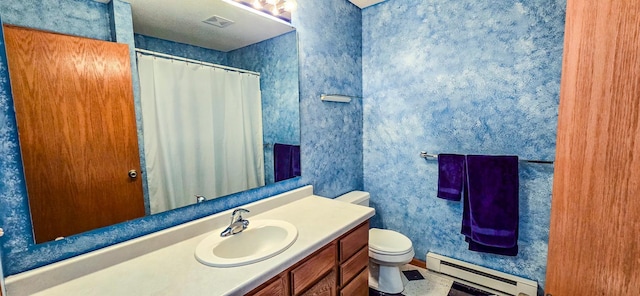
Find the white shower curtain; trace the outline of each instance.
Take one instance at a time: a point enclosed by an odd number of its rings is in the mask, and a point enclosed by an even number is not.
[[[195,194],[213,198],[264,185],[264,163],[261,100],[259,75],[247,74],[191,63],[138,54],[138,66],[140,78],[146,168],[151,214],[195,203]]]

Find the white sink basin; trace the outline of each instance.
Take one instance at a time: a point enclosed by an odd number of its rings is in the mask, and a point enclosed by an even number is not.
[[[253,263],[270,258],[284,251],[296,241],[298,234],[297,228],[292,224],[287,221],[262,219],[263,220],[251,220],[247,229],[240,233],[226,237],[221,237],[220,233],[223,229],[217,231],[210,235],[200,242],[196,248],[195,255],[196,259],[203,264],[215,267],[231,267],[245,265]]]

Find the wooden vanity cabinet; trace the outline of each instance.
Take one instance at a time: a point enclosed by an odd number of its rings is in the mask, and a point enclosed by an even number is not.
[[[367,221],[335,240],[326,245],[320,249],[247,294],[252,296],[263,295],[324,296],[351,295],[349,296],[368,295],[368,238],[369,222]]]

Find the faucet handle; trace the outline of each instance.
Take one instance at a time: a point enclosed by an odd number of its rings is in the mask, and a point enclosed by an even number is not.
[[[234,210],[232,214],[232,215],[236,215],[238,213],[246,213],[250,212],[249,210],[242,208],[238,208]]]
[[[242,215],[242,213],[249,213],[250,211],[246,209],[242,208],[236,208],[232,213],[232,217],[231,221],[232,223],[236,221],[243,220]],[[236,218],[235,219],[237,213],[238,217]]]

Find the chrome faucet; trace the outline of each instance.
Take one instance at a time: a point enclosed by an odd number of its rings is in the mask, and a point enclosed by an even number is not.
[[[225,237],[236,234],[241,232],[247,228],[249,224],[248,220],[243,219],[242,213],[247,213],[251,211],[242,208],[238,208],[233,211],[230,224],[220,235],[221,237]]]

